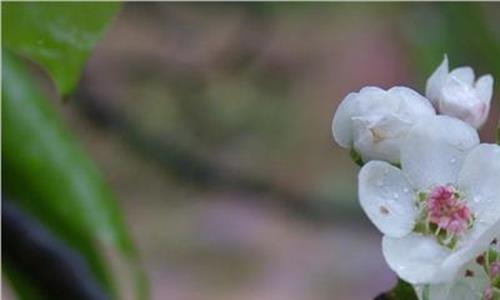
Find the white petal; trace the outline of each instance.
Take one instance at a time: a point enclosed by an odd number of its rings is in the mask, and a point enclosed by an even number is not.
[[[428,290],[428,285],[413,285],[413,287],[417,296],[418,300],[427,300],[430,298],[427,296],[424,296],[424,293],[427,293],[428,296],[428,292],[429,291],[425,291],[426,287]]]
[[[426,236],[419,234],[413,233],[402,238],[398,238],[384,237],[382,245],[384,256],[389,266],[403,279],[413,284],[437,284],[446,283],[452,281],[455,276],[460,275],[459,271],[468,263],[487,250],[492,240],[500,235],[500,220],[479,234],[467,238],[464,245],[458,246],[453,252],[447,248],[439,244],[433,236]]]
[[[472,262],[467,265],[463,269],[459,271],[454,281],[449,285],[448,292],[443,300],[482,300],[482,293],[489,283],[489,279],[486,273],[483,268],[474,262]],[[466,277],[465,275],[466,269],[474,273],[474,277]],[[440,299],[433,296],[432,290],[431,288],[430,299]]]
[[[402,238],[396,238],[384,236],[382,243],[383,253],[386,261],[392,270],[394,270],[400,278],[412,284],[418,284],[439,283],[451,280],[454,276],[457,270],[450,269],[443,272],[441,265],[445,258],[449,256],[450,250],[443,246],[439,245],[433,237],[413,233]]]
[[[376,121],[361,117],[353,118],[355,130],[355,138],[354,147],[365,163],[371,160],[381,160],[399,164],[400,158],[400,146],[407,132],[412,125],[412,123],[401,119],[398,115],[391,113],[381,117],[377,116]]]
[[[466,122],[475,128],[480,127],[486,119],[489,108],[489,104],[482,101],[477,90],[471,85],[465,83],[454,77],[449,77],[445,85],[442,89],[441,94],[442,97],[439,103],[439,113],[458,118]]]
[[[437,116],[424,119],[418,123],[410,130],[401,150],[401,162],[403,171],[407,176],[414,188],[426,189],[436,185],[443,185],[456,182],[458,172],[468,151],[479,144],[479,138],[476,130],[460,120],[446,116]]]
[[[359,174],[359,198],[361,206],[369,218],[377,228],[387,236],[396,237],[401,237],[406,235],[412,231],[414,227],[417,212],[414,203],[414,194],[409,184],[403,175],[401,170],[385,162],[377,161],[371,161],[362,168]]]
[[[444,85],[449,72],[448,61],[446,54],[443,60],[440,65],[428,79],[426,85],[426,97],[433,103],[435,107],[437,107],[440,96],[442,86]]]
[[[417,117],[423,116],[427,116],[434,115],[435,111],[431,103],[424,97],[415,91],[409,88],[401,86],[397,86],[388,90],[388,94],[392,97],[403,100],[400,105],[399,110],[402,114],[407,113],[406,117],[415,121]]]
[[[358,95],[358,115],[352,118],[354,126],[354,147],[365,162],[376,159],[395,163],[399,163],[400,159],[400,147],[408,131],[413,125],[418,120],[425,116],[430,116],[435,115],[434,109],[428,100],[422,96],[408,88],[404,87],[396,87],[392,88],[387,92],[379,88],[373,87],[367,87],[362,89]]]
[[[386,93],[387,92],[383,89],[375,86],[365,86],[367,87],[363,87],[360,91],[359,94],[363,94],[361,95],[367,94],[371,96],[372,97],[381,97],[381,98],[385,97]]]
[[[471,261],[460,270],[458,272],[455,278],[449,283],[430,285],[428,287],[428,299],[435,300],[481,300],[483,291],[489,282],[488,276],[482,267],[478,265],[475,261]],[[466,271],[468,270],[472,272],[473,276],[465,276]],[[423,300],[423,297],[419,298]]]
[[[399,103],[398,99],[395,99],[388,97],[388,92],[378,87],[370,86],[362,88],[358,94],[359,96],[359,115],[364,116],[370,116],[383,115],[387,113],[395,111]]]
[[[479,101],[475,90],[472,85],[463,82],[455,77],[448,77],[445,84],[442,86],[441,93],[441,97],[438,110],[442,113],[449,115],[451,113],[447,111],[446,107],[443,107],[443,104],[452,104],[460,108],[466,109],[474,104]]]
[[[470,67],[460,67],[451,71],[449,75],[452,77],[454,77],[463,83],[468,85],[471,86],[473,85],[475,76],[474,73],[473,69]]]
[[[469,206],[476,217],[476,223],[483,225],[489,226],[500,219],[500,146],[491,144],[481,144],[473,149],[468,155],[465,160],[461,171],[459,175],[458,184],[459,188],[464,192]]]
[[[477,81],[475,87],[479,98],[483,103],[487,103],[489,108],[493,92],[493,84],[494,80],[492,76],[488,74],[487,75],[481,76]]]
[[[500,235],[500,220],[488,226],[478,226],[477,222],[468,234],[461,239],[454,252],[442,262],[442,270],[455,269],[464,265],[486,251],[489,247],[492,241]]]
[[[332,121],[332,132],[335,140],[339,145],[343,147],[348,148],[352,147],[353,141],[353,127],[352,118],[357,112],[357,93],[349,93],[343,100],[338,107]]]

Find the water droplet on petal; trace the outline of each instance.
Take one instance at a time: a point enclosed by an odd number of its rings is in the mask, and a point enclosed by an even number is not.
[[[399,266],[398,264],[397,269],[401,272],[406,270],[406,266],[400,265]]]
[[[403,189],[404,193],[409,193],[409,189],[407,188],[405,188]]]
[[[453,164],[455,164],[457,160],[454,156],[453,158],[450,159],[450,163]]]

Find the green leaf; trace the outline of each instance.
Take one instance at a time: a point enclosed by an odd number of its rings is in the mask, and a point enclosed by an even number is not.
[[[8,265],[8,263],[3,262],[2,267],[2,271],[6,273],[9,285],[15,290],[16,294],[18,300],[44,300],[44,298],[39,290],[37,290],[33,283],[22,274],[18,272],[12,267]]]
[[[360,167],[361,167],[365,164],[364,163],[359,153],[353,148],[351,148],[350,153],[351,159]]]
[[[394,299],[404,299],[406,300],[417,299],[417,296],[414,289],[412,285],[400,279],[399,278],[397,285],[393,288],[392,292],[391,292],[394,297]]]
[[[146,290],[143,275],[138,265],[136,254],[130,239],[125,230],[122,218],[113,196],[96,168],[62,124],[53,108],[34,82],[23,63],[7,50],[3,49],[2,54],[3,67],[2,97],[3,101],[2,114],[2,183],[4,192],[48,227],[48,229],[83,255],[98,279],[108,291],[117,296],[116,291],[119,290],[114,270],[119,267],[121,280],[134,282],[137,291],[145,296]]]
[[[397,283],[391,290],[376,297],[375,300],[418,300],[417,296],[414,289],[412,285],[400,279],[399,278]]]
[[[75,86],[79,79],[82,66],[99,38],[103,32],[105,27],[119,7],[120,3],[114,2],[107,3],[77,2],[7,2],[2,4],[2,35],[3,45],[15,52],[33,60],[45,68],[53,78],[59,91],[66,96]]]

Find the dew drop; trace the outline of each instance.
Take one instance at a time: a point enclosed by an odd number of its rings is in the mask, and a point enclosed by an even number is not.
[[[408,188],[404,188],[403,191],[405,193],[409,193],[409,189]]]
[[[394,193],[394,195],[393,195],[395,199],[398,199],[399,198],[399,194],[398,193]]]
[[[450,159],[450,163],[453,164],[455,164],[457,160],[454,156],[453,158]]]

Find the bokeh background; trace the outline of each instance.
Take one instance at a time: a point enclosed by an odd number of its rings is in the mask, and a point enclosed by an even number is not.
[[[76,94],[62,106],[56,105],[83,146],[100,167],[117,195],[150,280],[153,299],[197,300],[206,299],[274,300],[331,299],[341,300],[370,299],[393,285],[396,278],[386,265],[381,254],[379,234],[362,213],[356,198],[356,177],[359,169],[350,159],[348,152],[334,144],[329,125],[336,107],[346,94],[369,84],[387,88],[404,84],[424,94],[425,81],[447,52],[452,66],[471,65],[478,74],[492,73],[498,81],[500,77],[500,5],[496,3],[413,3],[409,4],[325,3],[125,3],[89,60]],[[499,113],[500,90],[497,82],[490,119],[481,131],[483,142],[493,142]],[[54,88],[48,84],[47,91],[54,93]]]

